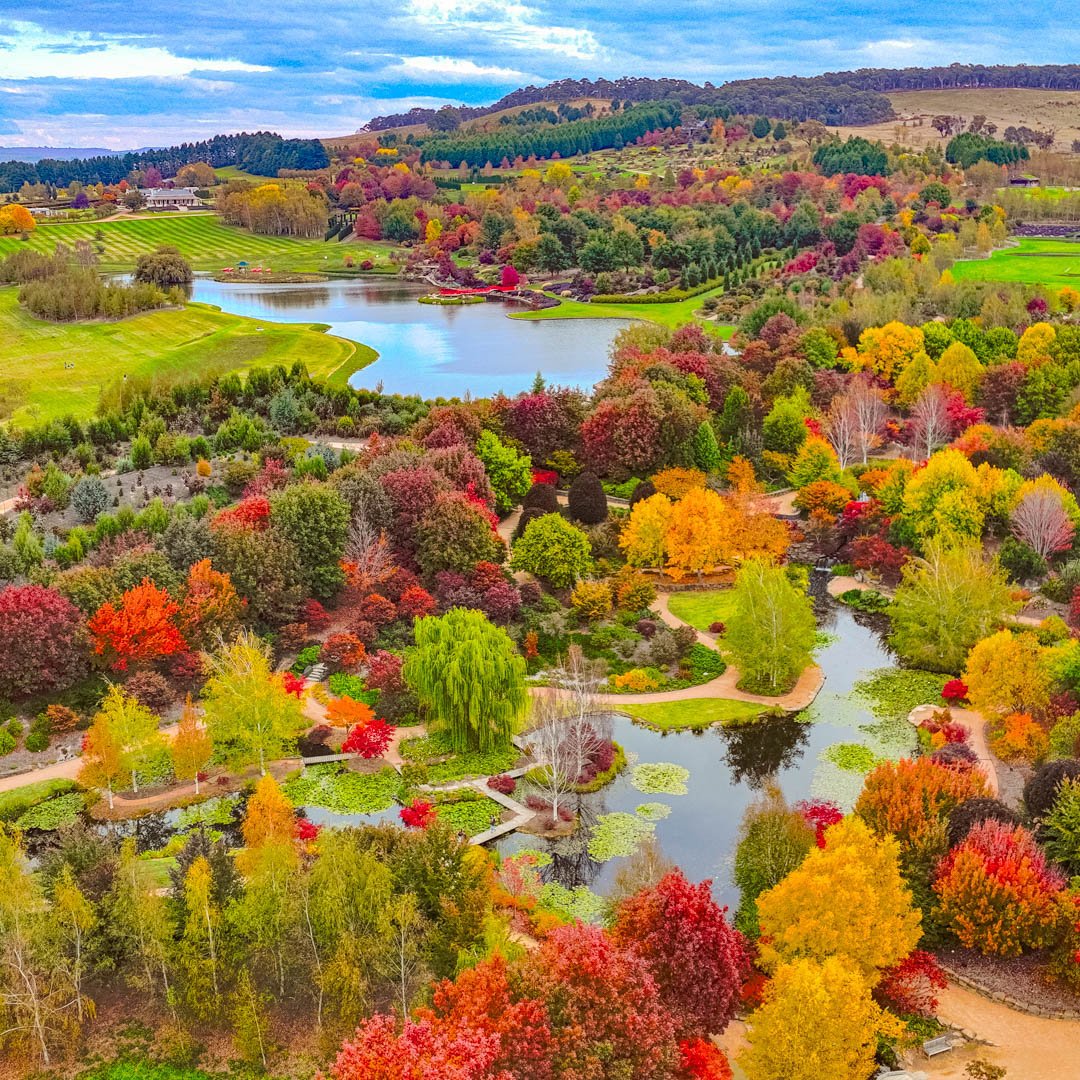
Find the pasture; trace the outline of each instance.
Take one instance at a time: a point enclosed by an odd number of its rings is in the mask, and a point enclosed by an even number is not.
[[[1018,283],[1044,286],[1054,289],[1069,287],[1080,289],[1080,242],[1056,239],[1020,238],[1016,245],[994,251],[988,259],[967,260],[955,263],[951,270],[956,279]]]
[[[80,240],[102,245],[98,266],[105,271],[130,270],[138,257],[164,244],[176,247],[198,270],[217,270],[242,260],[276,270],[301,272],[344,271],[344,256],[349,255],[356,264],[366,259],[387,266],[391,246],[366,242],[324,242],[321,237],[313,239],[258,235],[243,229],[223,224],[215,213],[186,212],[69,223],[39,224],[27,241],[11,236],[0,237],[0,258],[24,246],[50,254],[59,242],[69,246]]]
[[[210,305],[192,304],[183,309],[149,312],[116,322],[60,324],[36,320],[19,307],[15,287],[0,288],[0,417],[23,425],[57,418],[69,413],[84,419],[94,414],[102,389],[123,379],[170,381],[202,375],[219,375],[235,370],[303,361],[310,373],[340,383],[378,356],[372,348],[326,334],[315,325],[262,322],[224,313]]]

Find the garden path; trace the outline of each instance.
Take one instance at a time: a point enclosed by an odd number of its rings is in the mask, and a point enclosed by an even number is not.
[[[998,796],[1000,788],[995,761],[995,756],[991,753],[986,736],[986,721],[980,712],[950,705],[949,712],[953,721],[965,727],[968,732],[968,744],[976,756],[978,762],[986,776],[993,795]],[[908,718],[911,723],[917,725],[934,713],[941,710],[941,706],[929,704],[918,706],[910,712]]]

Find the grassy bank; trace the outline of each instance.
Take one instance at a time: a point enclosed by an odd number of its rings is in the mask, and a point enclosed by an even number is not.
[[[83,418],[94,413],[102,387],[124,376],[165,379],[225,373],[229,371],[303,361],[312,375],[344,383],[352,373],[378,357],[374,349],[326,334],[318,324],[285,324],[259,321],[225,313],[210,305],[192,304],[183,309],[148,312],[114,323],[56,324],[35,319],[18,306],[16,288],[0,288],[0,416],[22,424],[59,417],[68,412]],[[75,367],[65,370],[64,363],[73,362]]]
[[[107,272],[132,269],[138,256],[165,244],[175,247],[199,270],[219,270],[242,261],[269,266],[274,270],[302,272],[343,272],[346,255],[357,264],[367,259],[378,265],[389,265],[390,245],[368,242],[324,242],[321,237],[313,239],[259,235],[225,224],[213,213],[187,212],[140,217],[128,217],[110,221],[92,221],[39,225],[25,242],[16,237],[0,237],[0,258],[25,246],[50,254],[58,243],[73,246],[78,239],[103,246],[98,265]]]
[[[719,295],[723,290],[719,288],[682,301],[662,304],[637,303],[615,304],[599,304],[562,300],[559,306],[540,310],[514,313],[511,318],[527,321],[543,321],[556,319],[611,318],[646,321],[673,328],[692,321],[697,321],[714,330],[726,340],[735,331],[733,326],[715,324],[699,318],[695,314],[709,297]]]
[[[1057,289],[1067,286],[1080,290],[1080,243],[1069,240],[1021,238],[1015,246],[994,251],[987,259],[961,261],[953,265],[952,272],[956,279],[961,279],[1043,285]]]
[[[671,593],[668,598],[668,607],[672,614],[701,631],[708,631],[711,624],[718,621],[726,623],[731,617],[734,611],[734,592],[730,589],[723,590],[693,591]]]
[[[627,705],[623,711],[649,726],[662,731],[705,728],[714,724],[740,724],[756,719],[764,710],[759,704],[713,698],[677,700],[659,703]]]

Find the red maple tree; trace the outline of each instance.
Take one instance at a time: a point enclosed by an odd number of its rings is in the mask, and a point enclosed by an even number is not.
[[[106,601],[88,622],[96,654],[106,658],[115,670],[126,670],[130,663],[147,663],[188,650],[188,646],[177,624],[180,607],[167,592],[145,577],[141,584],[125,592],[116,603]]]

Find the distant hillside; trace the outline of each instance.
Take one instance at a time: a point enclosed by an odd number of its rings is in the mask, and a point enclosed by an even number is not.
[[[120,156],[128,152],[97,147],[73,147],[17,146],[9,147],[0,145],[0,160],[36,163],[40,160],[47,159],[66,161],[99,156]]]

